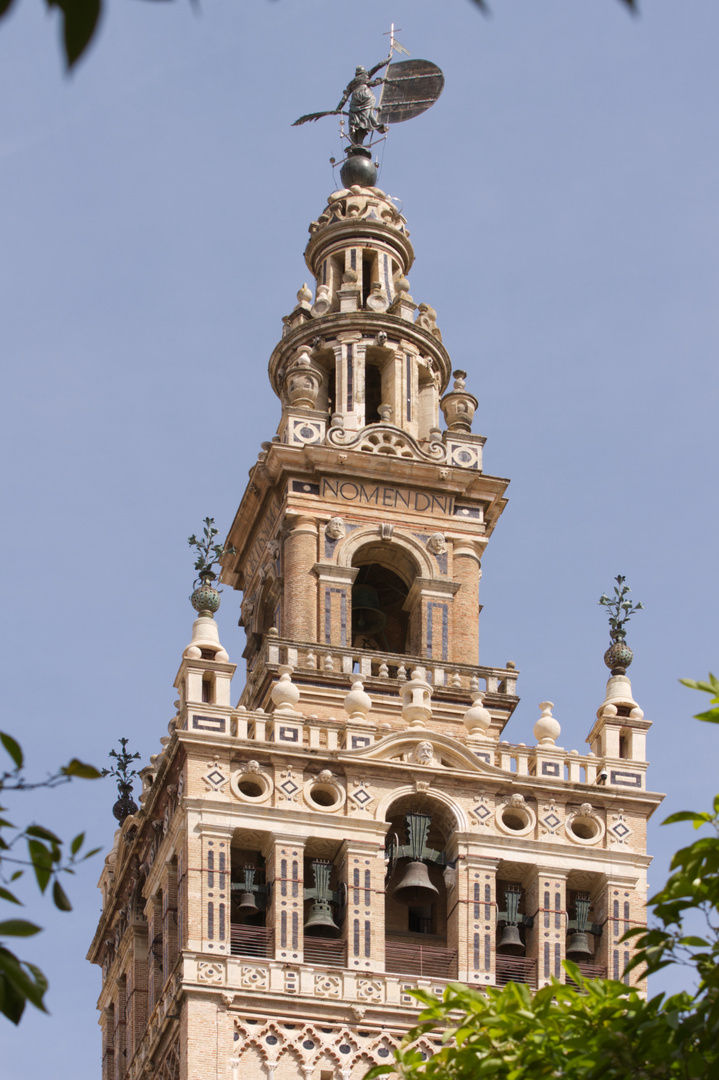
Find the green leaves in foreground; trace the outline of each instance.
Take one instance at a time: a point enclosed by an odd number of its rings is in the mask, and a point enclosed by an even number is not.
[[[586,980],[574,964],[563,964],[578,989],[555,981],[534,994],[526,985],[511,984],[482,991],[452,984],[440,1000],[427,992],[412,992],[425,1006],[417,1025],[403,1041],[393,1064],[371,1069],[365,1080],[398,1071],[404,1080],[616,1080],[715,1080],[719,1075],[719,794],[711,812],[682,811],[669,816],[664,824],[691,822],[695,828],[713,830],[674,854],[667,884],[648,903],[654,914],[650,926],[630,929],[621,940],[632,942],[635,952],[626,970],[638,969],[644,975],[678,963],[689,968],[697,991],[647,1000],[623,983],[604,979]],[[688,686],[712,694],[712,705],[719,705],[719,680],[710,674],[708,683],[682,680]],[[719,707],[698,716],[701,720],[719,724]],[[700,933],[691,932],[700,922]]]
[[[59,879],[62,874],[74,874],[74,867],[96,853],[98,848],[83,853],[85,833],[76,834],[66,849],[63,841],[54,831],[35,823],[20,829],[4,816],[0,816],[0,903],[23,906],[14,886],[30,869],[41,895],[49,891],[56,909],[66,912],[71,910],[72,905]],[[7,945],[8,939],[32,937],[43,929],[24,919],[12,917],[0,920],[0,1013],[16,1024],[20,1022],[27,1002],[46,1012],[43,1000],[47,987],[47,981],[41,970],[32,964],[19,958]],[[77,778],[91,779],[102,776],[95,767],[74,759],[42,780],[30,781],[25,777],[23,751],[15,739],[7,733],[0,732],[0,744],[9,758],[9,768],[0,771],[0,792],[22,793],[24,797],[38,788],[53,788]]]

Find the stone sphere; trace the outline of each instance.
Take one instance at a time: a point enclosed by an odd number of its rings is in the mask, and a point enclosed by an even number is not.
[[[213,613],[219,609],[221,600],[219,592],[215,589],[208,585],[204,584],[195,589],[190,598],[193,608],[198,612],[208,610]]]
[[[350,154],[340,170],[341,180],[345,188],[351,188],[356,185],[361,188],[374,187],[377,179],[377,170],[372,162],[370,153],[366,150],[364,154]]]

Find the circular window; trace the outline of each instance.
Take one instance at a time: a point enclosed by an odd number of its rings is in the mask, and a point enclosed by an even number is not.
[[[502,816],[503,823],[508,828],[514,831],[521,831],[526,827],[527,823],[526,818],[515,811],[506,811]]]
[[[322,807],[330,807],[334,805],[337,800],[335,792],[319,786],[316,786],[310,789],[309,795],[312,802]]]
[[[238,788],[241,793],[247,797],[252,798],[257,798],[262,796],[263,792],[263,787],[253,780],[245,779],[238,782]]]
[[[306,805],[313,809],[334,812],[338,810],[346,803],[346,792],[337,777],[327,778],[332,775],[328,769],[324,775],[310,777],[305,783],[303,789],[303,797]]]
[[[604,834],[604,826],[602,821],[598,818],[581,815],[573,815],[568,819],[566,829],[567,834],[570,839],[580,844],[591,845],[597,843]]]
[[[271,798],[273,790],[273,783],[270,775],[264,772],[259,771],[259,767],[253,762],[250,766],[257,767],[257,771],[239,770],[232,774],[230,782],[233,793],[240,801],[251,803],[265,803]]]
[[[534,813],[527,804],[518,806],[509,804],[501,808],[495,817],[500,829],[508,835],[525,836],[533,830],[536,822]]]

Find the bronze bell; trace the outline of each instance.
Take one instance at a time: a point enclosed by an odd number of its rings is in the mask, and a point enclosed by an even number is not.
[[[581,931],[575,931],[570,936],[566,952],[567,957],[576,961],[586,960],[592,957],[593,951],[589,944],[588,934]]]
[[[439,891],[430,881],[427,864],[421,861],[410,861],[407,865],[402,879],[393,890],[393,896],[399,902],[408,906],[417,907],[432,904],[438,897]]]
[[[387,618],[381,607],[377,591],[374,587],[366,585],[356,585],[352,591],[352,611],[354,627],[357,632],[367,636],[371,636],[383,630],[387,622]]]
[[[318,900],[312,904],[309,916],[304,926],[304,931],[306,935],[321,937],[335,937],[341,932],[333,920],[328,900]]]
[[[525,946],[521,940],[518,925],[507,924],[504,928],[501,938],[497,946],[497,950],[507,955],[524,955],[525,951]]]
[[[255,916],[259,911],[254,898],[254,893],[250,891],[246,891],[241,894],[240,901],[237,909],[239,914],[246,916]]]

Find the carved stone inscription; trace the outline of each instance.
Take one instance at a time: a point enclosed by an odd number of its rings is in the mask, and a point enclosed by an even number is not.
[[[437,495],[401,487],[388,486],[380,484],[357,482],[339,479],[322,479],[322,498],[334,499],[344,503],[408,510],[423,513],[452,515],[454,501],[452,495]]]

